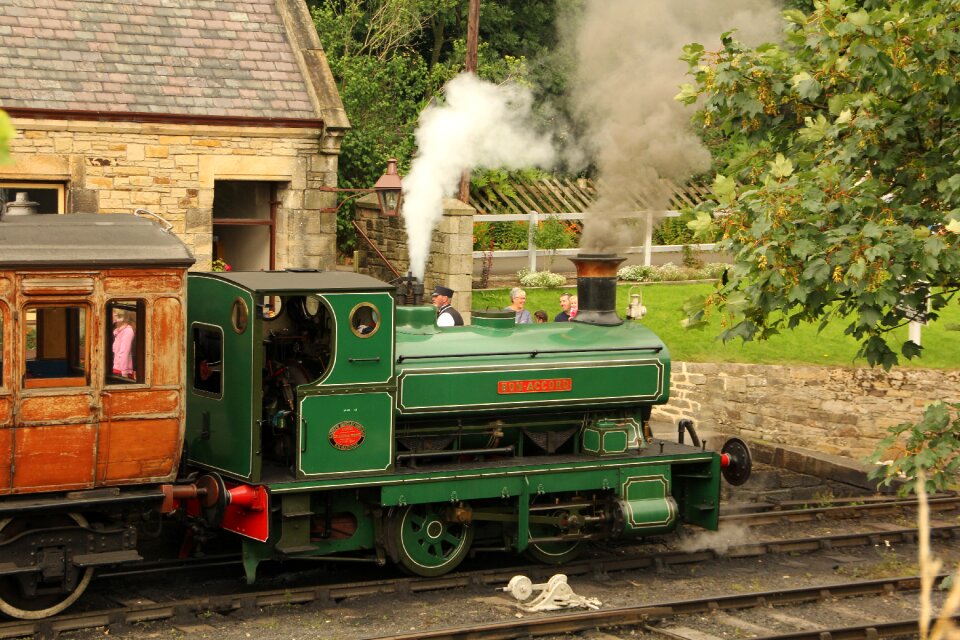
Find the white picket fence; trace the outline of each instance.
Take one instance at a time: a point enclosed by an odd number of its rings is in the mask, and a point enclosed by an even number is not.
[[[528,249],[522,250],[473,251],[473,259],[483,259],[492,253],[493,260],[499,258],[518,258],[526,256],[528,260],[528,271],[533,272],[537,271],[537,258],[547,256],[573,256],[581,252],[578,248],[551,250],[538,249],[535,242],[535,231],[539,222],[551,218],[561,220],[581,220],[585,215],[581,212],[571,212],[551,214],[542,214],[531,210],[528,214],[482,214],[474,215],[474,222],[507,222],[526,221],[528,225]],[[652,240],[654,221],[655,217],[676,217],[682,214],[677,211],[656,212],[650,211],[639,211],[627,215],[634,215],[644,220],[644,245],[622,249],[624,253],[643,253],[643,264],[648,266],[652,264],[652,253],[670,253],[682,251],[683,245],[653,245]],[[697,251],[709,251],[714,249],[714,243],[686,245]]]

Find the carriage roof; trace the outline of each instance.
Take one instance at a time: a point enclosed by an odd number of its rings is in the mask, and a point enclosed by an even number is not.
[[[350,272],[302,270],[286,270],[282,271],[237,271],[205,273],[203,277],[212,277],[230,282],[251,292],[309,291],[313,292],[330,291],[338,292],[383,291],[393,291],[394,287],[382,281],[366,275]]]
[[[151,220],[128,214],[35,214],[26,216],[5,216],[0,223],[0,267],[67,267],[162,266],[188,267],[196,261],[190,251],[176,235],[165,231]]]

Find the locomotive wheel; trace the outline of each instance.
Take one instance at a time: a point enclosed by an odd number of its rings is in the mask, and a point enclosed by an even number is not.
[[[412,574],[427,577],[443,575],[457,567],[467,555],[474,535],[474,530],[470,525],[446,521],[445,516],[446,505],[428,505],[412,505],[394,509],[388,516],[386,531],[392,556],[401,567]]]
[[[580,555],[585,547],[579,539],[570,541],[557,541],[536,543],[530,542],[525,552],[528,557],[543,564],[558,565],[572,561]],[[528,530],[529,538],[548,537],[556,536],[562,532],[556,526],[545,524],[531,524]],[[556,517],[562,516],[565,512],[556,512],[549,515]]]
[[[24,593],[20,579],[16,576],[0,576],[0,611],[14,618],[23,619],[42,619],[62,612],[79,599],[91,581],[94,571],[93,566],[75,570],[83,572],[70,591],[64,591],[62,576],[47,582],[39,582],[36,595],[28,595]],[[75,524],[85,528],[88,523],[81,514],[71,513],[64,515],[7,518],[0,521],[0,543],[39,528],[60,527],[69,526]],[[71,571],[69,564],[64,570]]]

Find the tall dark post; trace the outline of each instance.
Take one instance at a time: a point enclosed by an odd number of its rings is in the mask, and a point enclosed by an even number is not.
[[[480,0],[470,0],[469,6],[467,31],[465,71],[475,73],[477,68],[477,58],[479,23]],[[465,203],[469,204],[470,194],[469,195],[470,171],[464,171],[461,176],[459,192],[459,200]]]

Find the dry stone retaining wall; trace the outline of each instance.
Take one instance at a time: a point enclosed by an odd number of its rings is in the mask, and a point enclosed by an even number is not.
[[[692,418],[700,430],[757,441],[800,447],[861,460],[873,451],[891,425],[919,420],[926,405],[935,400],[960,402],[960,370],[896,369],[886,373],[883,369],[673,362],[669,405],[655,408],[654,419],[675,422],[681,418]]]

